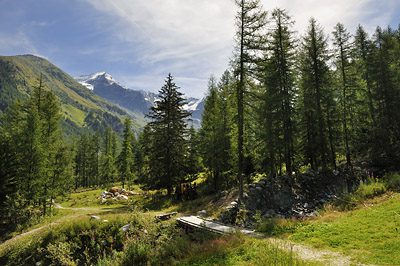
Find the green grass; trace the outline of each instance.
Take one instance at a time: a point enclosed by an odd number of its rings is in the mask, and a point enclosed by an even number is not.
[[[334,209],[328,210],[320,217],[297,225],[289,236],[291,240],[309,244],[318,248],[329,248],[337,251],[341,251],[348,255],[354,257],[357,262],[369,264],[388,265],[397,265],[400,261],[400,215],[395,213],[400,213],[400,194],[387,193],[387,194],[365,202],[364,205],[358,205],[357,209],[345,212],[339,212]]]
[[[128,201],[122,200],[123,201],[112,200],[108,200],[104,204],[99,198],[102,192],[110,188],[100,188],[98,189],[94,189],[84,190],[72,193],[67,197],[60,197],[56,200],[58,201],[62,207],[69,208],[75,208],[96,207],[101,208],[107,206],[111,206],[114,208],[119,208],[128,207],[132,205],[132,201],[136,201],[141,195],[130,196]],[[132,190],[136,192],[141,192],[140,188],[136,186],[132,186]],[[116,187],[120,188],[122,186],[115,184]]]
[[[195,247],[190,250],[191,254],[176,265],[229,265],[318,265],[317,263],[307,262],[298,259],[292,252],[286,251],[263,240],[245,237],[239,234],[234,235],[228,235],[204,243]]]

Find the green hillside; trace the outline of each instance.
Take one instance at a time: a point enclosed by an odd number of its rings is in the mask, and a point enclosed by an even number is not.
[[[98,130],[102,131],[109,125],[120,135],[123,129],[122,119],[130,114],[117,106],[98,96],[78,83],[69,75],[45,59],[31,55],[23,55],[21,56],[0,56],[0,112],[3,112],[15,99],[29,97],[33,87],[37,85],[41,73],[43,75],[43,79],[47,88],[53,90],[60,100],[63,117],[62,128],[67,135],[79,135],[86,127],[89,131]],[[134,122],[133,126],[136,133],[139,128],[138,124]]]

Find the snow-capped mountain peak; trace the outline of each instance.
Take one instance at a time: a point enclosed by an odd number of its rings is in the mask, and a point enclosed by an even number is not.
[[[109,74],[105,72],[98,72],[89,75],[85,75],[74,77],[74,79],[84,86],[91,90],[94,90],[94,85],[92,84],[99,82],[104,83],[108,85],[111,85],[116,84],[125,89],[128,89],[122,85],[118,82]]]
[[[112,76],[105,72],[98,72],[88,75],[84,75],[75,77],[75,80],[98,95],[125,109],[126,111],[135,113],[148,114],[149,110],[160,100],[158,94],[147,91],[140,90],[134,90],[128,89],[115,80]],[[201,116],[204,106],[204,99],[188,98],[186,100],[187,104],[182,107],[192,114],[192,121],[196,127],[200,127]]]

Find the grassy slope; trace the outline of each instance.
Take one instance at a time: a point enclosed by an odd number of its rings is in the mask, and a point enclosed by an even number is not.
[[[388,193],[383,196],[365,202],[365,205],[360,204],[356,210],[345,212],[338,212],[334,210],[327,210],[322,216],[299,225],[289,237],[292,240],[306,243],[318,248],[330,248],[334,250],[341,251],[355,258],[358,262],[370,264],[385,265],[396,265],[400,264],[400,216],[394,212],[400,213],[400,194],[396,193]]]
[[[328,206],[319,217],[302,222],[288,221],[280,221],[283,226],[290,226],[290,232],[285,236],[294,241],[311,245],[316,248],[329,249],[341,252],[355,259],[355,262],[380,265],[395,265],[400,263],[400,216],[394,212],[400,213],[400,193],[388,193],[382,196],[367,201],[354,210],[345,212],[340,212]],[[285,265],[313,265],[297,259],[292,253],[283,251],[263,240],[244,238],[240,236],[229,237],[224,237],[194,245],[190,252],[178,260],[179,265],[265,265],[279,261]],[[102,205],[96,199],[103,189],[74,193],[60,204],[68,209],[59,210],[59,216],[66,215],[64,219],[69,221],[68,216],[78,220],[90,214],[99,214],[102,219],[111,219],[115,213],[127,213],[130,206],[143,206],[148,208],[151,213],[166,212],[176,210],[182,212],[189,212],[194,213],[200,209],[209,209],[211,213],[210,202],[212,202],[213,196],[202,197],[194,201],[182,202],[178,203],[164,198],[154,200],[150,194],[132,197],[133,202],[127,203],[116,202],[109,205]]]

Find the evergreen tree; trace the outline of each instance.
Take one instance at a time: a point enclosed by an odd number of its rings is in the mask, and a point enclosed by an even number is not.
[[[149,124],[147,124],[140,133],[138,141],[138,147],[136,150],[136,156],[135,154],[137,170],[139,182],[143,184],[148,184],[151,179],[150,170],[150,161],[149,157],[152,149],[153,139],[152,134],[152,130]]]
[[[129,117],[124,120],[124,127],[125,127],[123,132],[122,139],[121,151],[118,157],[118,167],[120,178],[121,183],[122,181],[122,187],[124,187],[126,183],[133,181],[134,173],[134,153],[135,137],[131,129],[132,121]]]
[[[221,120],[220,105],[218,94],[217,84],[214,76],[211,76],[209,80],[208,89],[208,94],[205,101],[204,110],[202,115],[201,128],[199,133],[202,145],[202,154],[204,165],[208,168],[211,173],[213,180],[214,190],[217,190],[221,171],[220,154],[221,156],[221,144],[224,144],[220,134],[221,132],[219,129]]]
[[[236,86],[237,108],[237,131],[238,169],[239,191],[239,202],[241,202],[243,197],[243,181],[244,159],[244,115],[245,99],[246,83],[252,71],[254,71],[259,61],[259,51],[263,49],[264,39],[263,30],[266,24],[266,12],[263,11],[259,0],[234,0],[239,10],[236,15],[236,28],[237,26],[236,41],[237,45],[236,49],[237,53],[235,61],[235,73],[238,77],[237,88]]]
[[[156,102],[156,106],[152,107],[148,116],[153,120],[149,123],[152,131],[152,149],[149,155],[150,161],[152,165],[151,170],[151,180],[146,181],[149,186],[157,189],[162,188],[166,188],[170,196],[172,189],[175,185],[182,181],[185,175],[185,158],[187,143],[187,127],[186,123],[187,119],[191,114],[182,108],[186,103],[182,93],[178,91],[179,87],[173,82],[173,78],[170,73],[165,81],[165,85],[160,89],[159,94],[160,100]]]
[[[332,153],[332,165],[335,165],[335,157],[333,149],[334,145],[332,137],[328,139],[326,132],[331,135],[332,125],[328,119],[332,113],[333,98],[329,91],[329,86],[330,72],[328,64],[330,58],[329,53],[327,39],[321,28],[317,23],[315,19],[312,18],[306,33],[303,38],[300,50],[300,107],[302,115],[301,125],[303,130],[303,151],[305,159],[305,164],[310,163],[313,169],[318,169],[319,167],[326,168],[328,164],[328,159],[329,153]],[[329,152],[328,143],[330,143],[331,149]]]
[[[341,95],[342,115],[343,131],[346,161],[347,169],[350,169],[352,167],[350,147],[350,139],[352,136],[352,132],[349,128],[350,107],[354,104],[353,98],[353,94],[351,89],[353,86],[351,80],[351,65],[350,61],[353,48],[350,42],[351,35],[348,33],[343,24],[337,23],[334,29],[333,34],[334,37],[333,42],[336,60],[335,61],[338,72],[339,80],[340,78],[339,86],[342,92]]]
[[[198,134],[195,129],[193,125],[189,128],[188,136],[189,134],[188,145],[188,149],[186,168],[187,166],[186,172],[191,175],[194,175],[198,173],[202,170],[201,158],[199,148],[199,142],[200,142]]]
[[[87,133],[85,132],[81,137],[78,142],[77,145],[77,150],[75,158],[75,177],[76,175],[75,184],[75,189],[76,189],[80,186],[85,187],[89,187],[88,173],[89,143],[89,138]]]
[[[117,138],[115,133],[109,125],[105,130],[102,144],[101,167],[101,177],[102,175],[101,184],[106,187],[107,185],[115,180],[116,176],[116,160]]]
[[[99,173],[100,165],[101,148],[100,141],[100,133],[101,132],[97,131],[90,137],[89,141],[88,150],[87,164],[86,162],[87,168],[88,187],[99,185],[100,181],[99,183],[100,171]]]
[[[376,104],[376,127],[374,128],[372,153],[371,156],[376,167],[380,169],[386,169],[397,170],[400,163],[400,149],[399,145],[400,141],[400,119],[399,115],[400,109],[400,93],[399,70],[400,66],[399,45],[399,41],[395,32],[390,28],[383,30],[378,26],[374,36],[374,45],[371,53],[372,69],[371,74],[373,97]]]
[[[262,100],[259,111],[261,128],[261,138],[266,145],[264,153],[269,163],[269,171],[274,177],[277,173],[277,169],[283,169],[281,164],[285,164],[287,174],[291,175],[293,170],[294,152],[294,115],[295,83],[294,85],[295,77],[294,71],[295,61],[295,44],[294,33],[291,29],[294,23],[284,10],[276,9],[272,13],[272,20],[268,43],[268,52],[260,74],[263,80],[262,83],[265,87],[265,91],[263,91],[261,96]]]

